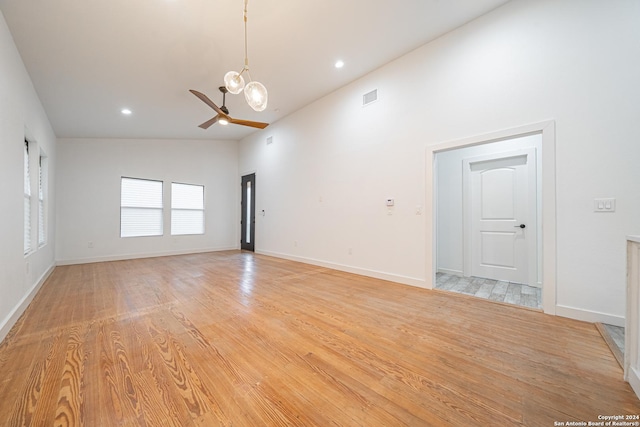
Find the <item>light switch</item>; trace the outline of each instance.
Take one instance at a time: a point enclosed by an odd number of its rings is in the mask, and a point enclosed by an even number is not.
[[[594,200],[594,212],[615,212],[616,204],[616,198],[599,198]]]

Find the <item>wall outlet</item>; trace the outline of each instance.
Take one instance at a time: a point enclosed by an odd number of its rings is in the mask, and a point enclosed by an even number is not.
[[[616,198],[595,198],[594,201],[594,212],[615,212],[616,206]]]

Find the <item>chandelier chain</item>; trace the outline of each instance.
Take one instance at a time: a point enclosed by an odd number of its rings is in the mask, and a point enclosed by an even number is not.
[[[249,68],[248,51],[247,20],[247,10],[248,0],[244,0],[244,41],[245,59],[245,63],[244,68],[248,71]]]

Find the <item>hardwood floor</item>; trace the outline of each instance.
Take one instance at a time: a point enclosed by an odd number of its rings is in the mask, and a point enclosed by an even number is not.
[[[555,421],[598,421],[598,415],[640,414],[640,403],[627,383],[622,380],[622,371],[594,325],[447,292],[431,291],[239,251],[58,267],[0,347],[0,426],[260,426],[264,425],[347,426],[553,426]]]

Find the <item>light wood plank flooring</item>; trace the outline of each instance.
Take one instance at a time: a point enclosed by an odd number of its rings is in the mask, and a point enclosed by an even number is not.
[[[640,404],[594,325],[447,292],[426,290],[249,253],[227,252],[58,267],[0,347],[0,426],[260,426],[277,425],[318,426],[553,426],[555,421],[598,421],[598,415],[640,414]]]

